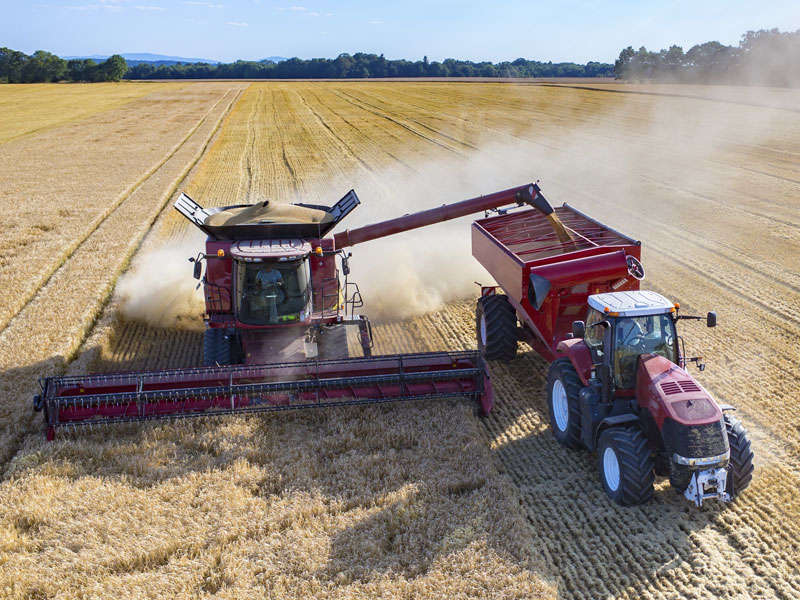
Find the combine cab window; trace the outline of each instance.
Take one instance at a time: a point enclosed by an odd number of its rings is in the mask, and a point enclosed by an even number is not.
[[[663,356],[672,362],[677,364],[677,354],[676,335],[673,318],[668,314],[621,318],[615,319],[614,344],[614,356],[615,386],[620,389],[633,389],[635,385],[637,359],[638,355],[653,353]]]
[[[238,319],[244,323],[254,325],[280,325],[305,320],[310,312],[310,278],[307,260],[299,259],[291,261],[237,262],[237,309]]]

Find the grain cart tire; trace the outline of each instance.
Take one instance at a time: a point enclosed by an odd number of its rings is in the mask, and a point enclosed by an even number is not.
[[[732,415],[725,414],[724,418],[730,449],[730,457],[726,487],[726,491],[734,498],[751,483],[754,467],[753,462],[754,454],[751,448],[751,443],[747,432],[738,419]]]
[[[516,312],[505,295],[490,295],[479,298],[476,308],[476,332],[479,348],[487,360],[512,360],[517,354],[517,321]]]
[[[623,506],[631,506],[645,504],[652,499],[654,491],[654,463],[647,441],[639,429],[614,427],[604,431],[601,435],[598,446],[598,464],[600,476],[605,492],[615,502]]]
[[[232,364],[232,347],[230,339],[225,334],[225,330],[220,328],[207,328],[204,333],[204,341],[203,364],[205,366],[227,365]]]
[[[334,359],[342,359],[349,358],[349,353],[347,341],[347,333],[345,325],[335,325],[321,328],[317,338],[319,358],[323,360]]]
[[[549,368],[547,379],[547,385],[548,405],[551,428],[556,439],[562,445],[576,449],[582,447],[579,394],[582,384],[572,364],[568,358],[561,358],[554,361]]]

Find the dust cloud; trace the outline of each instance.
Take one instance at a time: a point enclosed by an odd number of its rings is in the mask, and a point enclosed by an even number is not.
[[[204,306],[202,290],[196,289],[198,282],[192,276],[192,264],[188,262],[188,258],[197,254],[203,248],[202,237],[192,236],[178,245],[168,245],[146,249],[138,255],[131,267],[118,281],[115,291],[115,299],[119,301],[123,318],[129,321],[140,321],[159,328],[202,330]]]

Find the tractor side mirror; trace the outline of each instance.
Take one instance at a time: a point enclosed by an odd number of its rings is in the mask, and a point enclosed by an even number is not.
[[[583,339],[585,336],[585,325],[584,321],[577,320],[572,322],[572,332],[573,338],[579,339]]]
[[[707,315],[707,326],[710,327],[716,327],[717,323],[717,316],[716,312],[712,311],[710,311]]]
[[[193,270],[193,277],[198,280],[201,278],[202,272],[202,263],[194,258],[190,258],[189,261],[194,263]]]

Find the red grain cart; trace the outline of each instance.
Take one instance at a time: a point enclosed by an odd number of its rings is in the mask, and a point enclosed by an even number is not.
[[[618,504],[630,505],[646,503],[653,496],[655,475],[669,477],[672,486],[700,507],[707,498],[729,502],[751,483],[754,456],[746,430],[729,412],[733,407],[718,403],[685,369],[691,361],[704,368],[699,357],[687,357],[676,326],[679,319],[706,320],[709,327],[716,326],[716,312],[703,317],[679,314],[679,307],[655,292],[638,290],[645,273],[640,261],[640,243],[566,205],[553,210],[534,184],[529,191],[538,210],[525,209],[477,220],[472,227],[473,255],[493,276],[499,285],[482,287],[476,310],[476,333],[479,347],[486,358],[508,360],[516,356],[518,341],[524,341],[551,363],[548,373],[548,411],[554,438],[565,447],[597,450],[600,476],[606,493]]]

